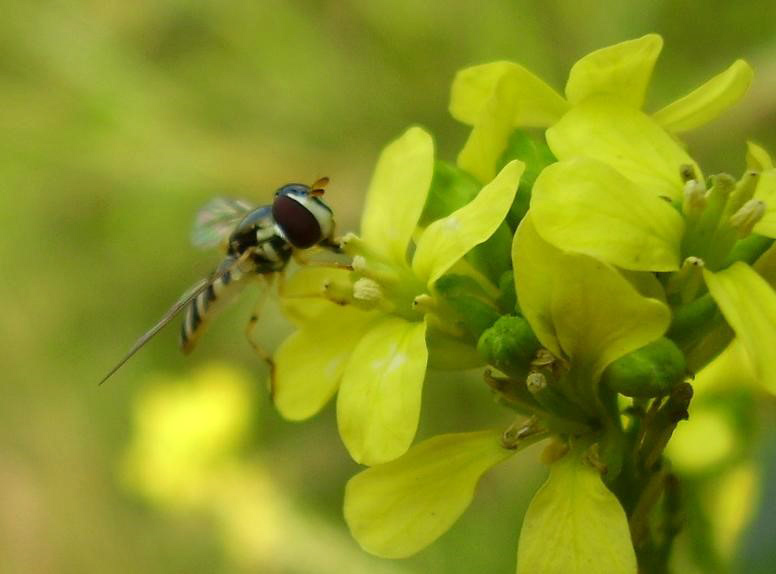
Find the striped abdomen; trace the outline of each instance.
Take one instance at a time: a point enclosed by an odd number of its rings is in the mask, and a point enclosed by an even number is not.
[[[188,354],[193,349],[198,339],[205,330],[209,320],[244,287],[246,280],[251,274],[247,274],[235,267],[212,281],[207,288],[197,295],[191,302],[186,309],[180,332],[180,345],[183,352]],[[219,270],[230,267],[236,260],[229,256],[220,266]]]

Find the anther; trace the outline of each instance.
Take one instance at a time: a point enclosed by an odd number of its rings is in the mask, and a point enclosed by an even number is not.
[[[435,311],[438,307],[434,298],[427,294],[422,294],[415,297],[412,302],[412,306],[413,310],[423,313]]]
[[[680,166],[680,176],[684,182],[694,181],[697,180],[697,176],[696,176],[694,167],[689,164],[685,164]]]
[[[696,217],[700,215],[706,206],[707,200],[707,192],[704,184],[696,180],[692,179],[685,182],[684,190],[684,198],[682,208],[683,213],[690,217]]]
[[[746,172],[738,182],[735,189],[730,196],[724,212],[723,217],[727,216],[730,217],[744,206],[747,202],[753,198],[760,178],[760,173],[756,171],[751,170]]]
[[[731,216],[729,222],[732,227],[736,230],[741,238],[750,234],[754,226],[762,219],[765,214],[766,208],[766,203],[758,199],[751,199],[744,204],[738,211]]]
[[[375,304],[384,298],[383,290],[379,284],[375,281],[366,277],[362,277],[353,284],[353,298],[368,304]]]

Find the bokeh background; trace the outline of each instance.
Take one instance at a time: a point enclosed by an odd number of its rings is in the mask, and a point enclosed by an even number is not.
[[[418,556],[395,563],[366,556],[349,536],[340,511],[344,482],[357,470],[338,440],[332,405],[307,424],[286,423],[272,410],[265,389],[267,371],[241,334],[256,293],[247,294],[217,322],[190,358],[178,354],[175,327],[163,332],[102,389],[95,385],[104,373],[189,285],[210,271],[219,256],[190,248],[189,231],[194,212],[214,195],[233,195],[265,203],[280,183],[332,177],[327,195],[343,230],[355,230],[370,172],[381,147],[410,124],[422,124],[436,134],[439,157],[453,160],[467,133],[446,114],[449,83],[458,68],[495,59],[517,59],[561,89],[570,64],[590,50],[655,30],[667,41],[648,99],[654,110],[743,56],[756,68],[755,84],[744,102],[717,122],[691,134],[689,147],[707,171],[742,172],[744,142],[751,138],[776,152],[776,2],[692,0],[609,3],[543,1],[223,0],[48,1],[0,0],[0,495],[0,573],[327,573],[512,572],[521,515],[544,475],[534,448],[487,475],[471,508],[450,532]],[[776,428],[773,402],[760,394],[723,385],[706,400],[722,415],[685,440],[691,453],[699,442],[721,445],[721,451],[686,467],[694,506],[719,520],[696,519],[676,548],[682,572],[775,571]],[[475,375],[430,374],[419,436],[510,423]],[[290,329],[271,302],[262,316],[261,342],[272,349]]]

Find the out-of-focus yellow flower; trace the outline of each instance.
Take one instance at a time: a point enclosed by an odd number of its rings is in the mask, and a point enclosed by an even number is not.
[[[283,343],[275,355],[274,401],[285,418],[300,420],[315,414],[339,388],[337,416],[340,435],[354,460],[371,465],[394,459],[407,451],[414,437],[419,420],[421,393],[428,357],[426,341],[428,325],[434,322],[435,282],[472,248],[490,237],[502,222],[511,206],[524,166],[519,160],[509,163],[469,204],[434,222],[416,235],[416,229],[428,195],[433,172],[434,152],[432,138],[420,128],[412,128],[383,150],[370,185],[359,237],[352,235],[345,238],[344,250],[353,257],[353,275],[346,278],[331,273],[325,285],[328,296],[346,306],[310,301],[311,309],[306,312],[304,300],[295,305],[294,316],[301,328]]]
[[[710,509],[710,516],[714,517],[713,524],[716,547],[725,559],[731,559],[740,535],[743,529],[752,518],[759,497],[760,483],[759,469],[753,463],[749,462],[738,465],[727,472],[709,485],[709,492],[707,497]]]
[[[667,448],[666,453],[678,471],[684,473],[693,473],[713,468],[732,455],[737,445],[737,438],[732,422],[725,411],[721,409],[706,408],[694,406],[692,415],[689,421],[677,427]]]
[[[459,157],[459,165],[486,181],[492,176],[497,160],[506,147],[508,136],[515,127],[548,127],[561,119],[568,111],[592,98],[605,96],[633,109],[642,109],[656,59],[662,50],[663,40],[658,34],[649,34],[640,38],[627,41],[594,51],[577,61],[570,71],[565,90],[565,98],[520,64],[502,61],[466,68],[457,74],[451,90],[450,111],[455,118],[473,128],[470,138]],[[747,91],[753,75],[751,67],[744,60],[737,60],[726,70],[684,96],[654,113],[653,117],[665,129],[675,134],[686,132],[711,121],[739,100]]]
[[[127,485],[160,505],[176,507],[197,503],[209,492],[211,476],[233,461],[250,423],[251,407],[250,382],[238,370],[222,365],[213,365],[199,371],[191,380],[168,380],[161,378],[142,392],[137,398],[133,409],[134,433],[122,460],[122,476]]]

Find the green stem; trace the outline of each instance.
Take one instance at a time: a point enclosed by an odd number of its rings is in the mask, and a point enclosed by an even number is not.
[[[665,574],[668,570],[668,561],[673,541],[682,523],[682,509],[680,503],[678,479],[669,470],[663,458],[663,452],[678,423],[688,417],[687,411],[692,395],[692,388],[687,382],[676,386],[665,400],[656,398],[648,408],[642,404],[631,410],[634,420],[625,434],[626,440],[625,448],[627,459],[624,464],[622,473],[611,486],[627,513],[640,574]],[[661,520],[655,520],[654,515],[659,509]]]

